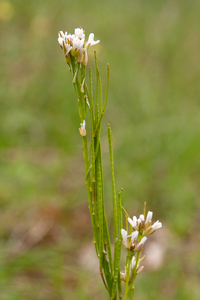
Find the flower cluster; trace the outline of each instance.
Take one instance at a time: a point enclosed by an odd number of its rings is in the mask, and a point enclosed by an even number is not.
[[[77,62],[82,63],[85,67],[87,64],[88,60],[88,56],[87,51],[89,47],[95,45],[100,42],[100,40],[94,41],[94,34],[90,33],[88,40],[89,41],[85,41],[85,33],[83,29],[81,28],[76,28],[74,34],[67,34],[67,30],[65,33],[63,31],[59,31],[58,36],[58,42],[63,50],[64,50],[65,59],[67,63],[69,62],[71,57],[75,57],[77,61]]]
[[[133,219],[129,218],[128,217],[128,222],[129,222],[133,230],[134,231],[138,231],[143,235],[148,235],[154,233],[155,231],[156,230],[162,227],[162,223],[158,221],[156,221],[152,226],[152,222],[153,212],[149,211],[147,214],[146,221],[143,214],[140,215],[138,219],[137,218],[136,216],[133,216]]]
[[[136,275],[141,272],[144,267],[143,266],[139,268],[139,263],[141,260],[139,259],[137,265],[135,256],[137,253],[138,257],[139,257],[142,251],[144,244],[147,240],[146,234],[147,235],[154,233],[157,229],[158,229],[162,227],[162,223],[158,221],[156,221],[153,225],[152,222],[153,212],[149,211],[147,214],[146,221],[143,214],[140,215],[138,219],[134,215],[133,219],[129,218],[127,218],[128,221],[131,226],[132,230],[132,234],[128,235],[127,231],[123,229],[121,229],[122,241],[123,246],[127,249],[129,253],[129,257],[131,257],[130,266],[129,281],[130,281],[133,275],[133,271],[135,267],[135,273]],[[121,279],[125,281],[127,276],[126,267],[125,268],[125,273],[121,272]]]

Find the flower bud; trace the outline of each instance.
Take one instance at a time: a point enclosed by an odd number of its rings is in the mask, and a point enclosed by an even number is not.
[[[145,242],[146,242],[147,238],[148,237],[143,237],[141,241],[137,244],[135,250],[139,252],[140,251],[142,250]]]
[[[86,131],[85,127],[86,123],[84,119],[83,122],[84,123],[80,123],[81,127],[79,128],[79,132],[81,135],[82,136],[86,136]]]

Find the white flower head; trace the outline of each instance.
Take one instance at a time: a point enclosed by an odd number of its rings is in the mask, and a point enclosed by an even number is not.
[[[162,227],[162,223],[158,221],[156,221],[152,226],[152,227],[154,231]]]
[[[128,222],[129,222],[133,229],[134,230],[138,229],[137,228],[137,220],[136,216],[133,216],[133,219],[129,218],[128,217]]]
[[[83,46],[84,44],[84,39],[79,39],[78,37],[74,37],[72,41],[73,49],[76,51],[80,50]]]
[[[86,123],[84,119],[83,122],[84,123],[80,123],[81,127],[79,128],[79,132],[81,135],[82,136],[86,136],[86,127],[85,129]]]
[[[86,43],[85,47],[88,48],[91,46],[95,45],[100,42],[100,40],[94,41],[94,33],[90,33],[88,40]]]
[[[84,30],[81,28],[76,28],[75,31],[75,36],[79,38],[80,39],[85,39],[85,37]]]
[[[67,33],[66,31],[64,35],[63,31],[59,31],[58,36],[58,41],[62,49],[63,47],[65,51],[65,55],[66,53],[70,53],[68,52],[73,48],[70,45],[70,44],[69,40],[71,35],[67,35]]]
[[[157,221],[152,225],[151,226],[151,222],[152,221],[148,222],[147,221],[151,220],[149,219],[146,220],[146,226],[145,230],[146,234],[151,234],[155,232],[156,230],[161,228],[162,227],[162,223],[160,222],[159,221],[159,220]],[[148,218],[148,214],[147,217]]]
[[[86,66],[88,62],[88,56],[87,51],[89,47],[95,45],[101,41],[99,40],[95,41],[94,38],[94,34],[90,33],[87,43],[85,40],[85,31],[81,28],[75,28],[74,34],[68,34],[66,30],[65,34],[63,31],[59,31],[58,36],[58,42],[62,49],[64,49],[65,58],[66,62],[70,62],[70,57],[73,61],[73,57],[75,57],[77,62],[83,64],[81,65]]]

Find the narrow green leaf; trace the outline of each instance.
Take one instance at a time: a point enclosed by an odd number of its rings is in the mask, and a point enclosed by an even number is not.
[[[116,195],[115,185],[114,170],[113,153],[113,146],[112,133],[110,127],[110,125],[108,125],[108,141],[109,147],[110,159],[111,171],[112,187],[113,205],[114,223],[114,242],[117,242],[118,238],[118,223],[117,212]]]
[[[119,268],[121,253],[121,249],[122,239],[121,235],[122,223],[122,217],[121,202],[121,198],[122,188],[118,194],[118,240],[115,244],[114,251],[114,274],[112,290],[112,295],[111,299],[114,299],[116,292],[117,281],[118,281]]]
[[[88,197],[89,203],[89,208],[91,216],[92,224],[94,235],[94,240],[95,248],[98,256],[99,252],[98,250],[99,240],[97,226],[96,217],[94,212],[93,211],[92,197],[91,182],[90,173],[88,172],[89,166],[88,158],[87,145],[87,138],[85,135],[83,138],[83,153],[84,157],[86,174],[88,174],[85,179],[85,183],[86,183]]]
[[[107,255],[104,251],[103,256],[103,268],[107,284],[108,290],[111,297],[112,283],[112,274],[109,267],[109,261],[107,259]]]
[[[100,148],[97,157],[97,192],[98,198],[99,222],[99,246],[100,272],[102,272],[103,266],[103,237],[104,221],[104,209],[102,193],[102,183],[101,168],[101,164],[100,155],[101,155],[100,150]]]
[[[89,72],[90,90],[90,111],[91,129],[91,143],[92,161],[92,184],[93,200],[92,205],[93,203],[93,212],[95,212],[95,196],[96,198],[95,191],[95,159],[94,142],[93,134],[94,128],[94,123],[93,106],[93,98],[92,81],[92,75],[91,68],[89,68]]]
[[[104,236],[105,242],[104,242],[108,257],[109,264],[110,268],[111,275],[112,275],[113,269],[112,252],[111,249],[111,245],[109,233],[108,228],[107,221],[105,213],[105,210],[104,212]]]
[[[94,51],[95,64],[96,70],[96,100],[95,104],[97,108],[98,103],[99,93],[98,89],[99,81],[100,73],[99,75],[98,69],[97,58],[96,51]],[[96,119],[96,123],[97,121],[99,119]]]
[[[122,284],[120,276],[120,270],[119,268],[118,279],[118,288],[119,300],[123,299],[122,298]]]
[[[96,75],[96,94],[95,109],[95,125],[97,124],[99,117],[99,111],[98,96],[98,84],[100,75],[98,71],[98,67],[97,62],[96,52],[94,52],[95,58]]]
[[[118,234],[118,226],[119,228],[118,221],[117,209],[116,196],[115,184],[114,171],[113,152],[113,146],[112,133],[110,127],[110,125],[108,125],[108,140],[110,156],[111,173],[112,185],[113,205],[114,225],[114,272],[113,276],[114,276],[113,280],[112,293],[112,298],[110,299],[114,299],[116,292],[116,284],[118,277],[118,264],[119,266],[118,259],[118,245],[119,241]]]
[[[104,105],[102,111],[101,109],[101,114],[96,126],[94,132],[94,137],[99,129],[103,116],[104,115],[107,103],[108,96],[109,80],[109,64],[107,64],[107,82],[106,95]],[[100,90],[101,94],[100,95],[100,100],[101,104],[99,105],[102,105],[102,88],[100,76],[99,74]]]
[[[99,141],[99,154],[101,154],[97,157],[100,159],[101,172],[102,184],[102,195],[103,203],[102,201],[103,206],[103,210],[104,218],[103,223],[104,221],[103,236],[104,240],[103,241],[104,250],[104,254],[106,257],[106,266],[103,267],[109,268],[109,272],[106,273],[106,271],[104,268],[104,272],[108,275],[106,276],[110,276],[110,279],[107,278],[107,280],[109,291],[111,294],[112,286],[112,277],[113,265],[112,258],[111,245],[109,232],[107,222],[104,204],[104,194],[103,175],[103,167],[102,160],[101,145],[100,138]]]

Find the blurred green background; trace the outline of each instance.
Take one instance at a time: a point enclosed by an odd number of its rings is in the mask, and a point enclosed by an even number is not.
[[[200,222],[200,51],[200,0],[178,0],[162,1],[158,0],[92,1],[69,0],[45,1],[0,0],[0,104],[0,159],[0,300],[44,300],[109,299],[98,272],[98,263],[95,255],[84,177],[84,167],[82,153],[82,142],[78,132],[79,122],[77,103],[69,72],[57,40],[58,30],[73,32],[76,27],[84,27],[87,37],[91,31],[101,42],[96,47],[104,90],[106,81],[106,63],[110,62],[110,80],[109,99],[102,130],[106,204],[110,225],[112,225],[110,172],[106,132],[106,124],[110,122],[114,138],[114,151],[117,189],[124,188],[122,199],[123,205],[131,216],[141,214],[145,200],[148,210],[154,211],[154,220],[163,221],[163,229],[151,236],[145,250],[145,269],[135,282],[137,300],[171,299],[178,300],[200,299]],[[93,49],[90,48],[89,64],[93,65]]]

